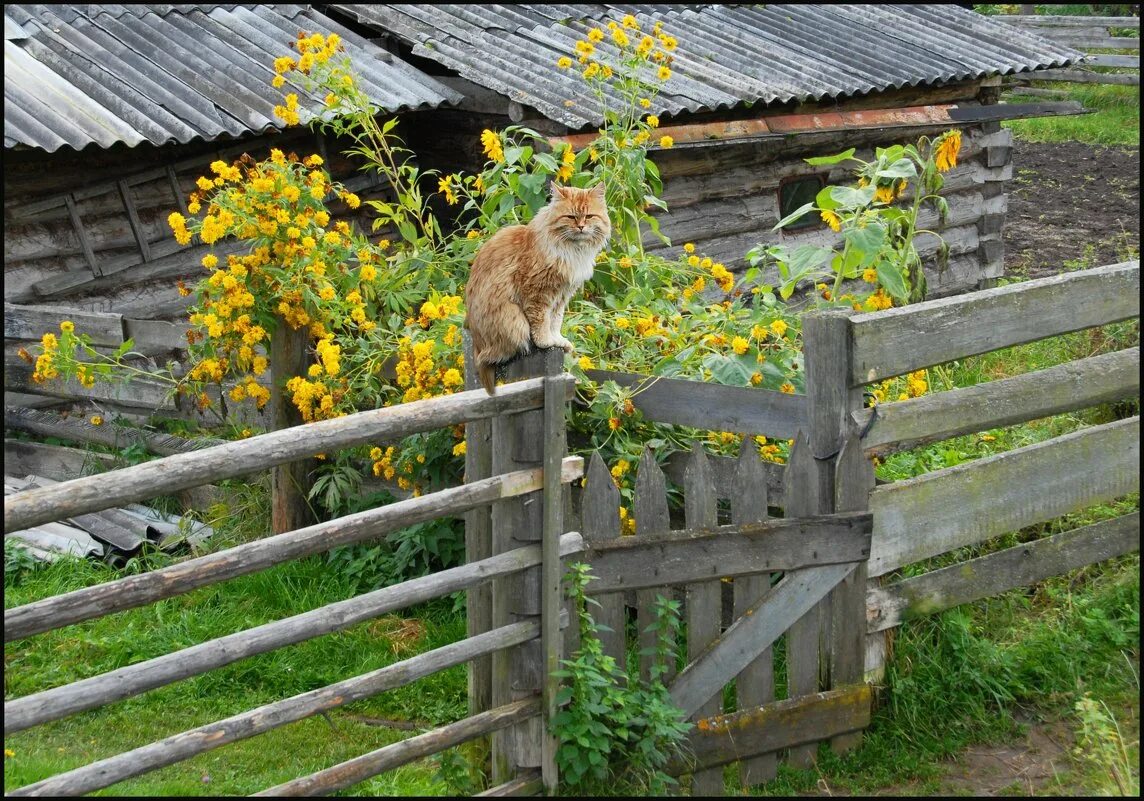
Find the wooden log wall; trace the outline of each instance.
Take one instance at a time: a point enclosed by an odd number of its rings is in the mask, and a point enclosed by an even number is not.
[[[805,163],[804,157],[834,153],[857,146],[857,158],[872,159],[874,147],[916,141],[918,135],[939,133],[945,128],[836,132],[830,137],[808,137],[781,144],[770,141],[657,151],[653,155],[664,182],[663,196],[670,209],[659,216],[662,230],[672,241],[672,248],[666,247],[649,231],[644,244],[651,251],[673,256],[684,242],[694,242],[698,251],[724,264],[735,273],[746,269],[745,253],[759,243],[835,245],[842,239],[823,224],[791,232],[771,232],[779,218],[779,188],[784,180],[799,176],[824,175],[828,183],[849,183],[853,176],[846,168],[816,168]],[[1003,274],[1001,230],[1006,210],[1005,182],[1012,178],[1011,135],[994,122],[965,127],[958,166],[947,174],[942,193],[951,207],[943,224],[932,210],[922,212],[923,226],[939,230],[951,250],[947,266],[940,269],[936,261],[938,242],[934,237],[920,237],[916,243],[925,265],[930,297],[939,297],[980,288]],[[761,280],[777,282],[777,275],[764,274]]]
[[[211,143],[161,147],[113,148],[75,154],[31,152],[8,154],[5,165],[4,296],[7,302],[33,305],[44,304],[90,311],[112,312],[145,319],[180,320],[190,300],[178,294],[177,280],[193,283],[201,275],[201,257],[212,249],[203,245],[179,246],[166,221],[172,211],[186,212],[187,197],[195,188],[195,178],[209,173],[209,163],[219,158],[229,162],[246,151],[256,158],[266,157],[272,147],[299,154],[320,153],[333,177],[368,199],[384,192],[375,175],[362,174],[343,153],[349,143],[300,130],[282,134],[247,137],[236,144]],[[370,231],[366,206],[352,213],[340,203],[331,209],[335,218],[356,222],[362,230]],[[224,255],[235,250],[233,243],[218,243],[213,252]]]

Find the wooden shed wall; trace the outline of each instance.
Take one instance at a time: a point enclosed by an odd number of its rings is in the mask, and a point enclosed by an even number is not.
[[[824,169],[806,164],[804,157],[829,155],[856,146],[858,158],[873,159],[873,147],[914,142],[921,133],[940,133],[941,128],[928,130],[841,131],[802,137],[786,142],[763,141],[658,151],[652,154],[664,180],[664,197],[670,209],[659,216],[663,232],[672,240],[673,248],[667,249],[650,232],[644,243],[650,250],[676,252],[684,242],[694,242],[698,251],[738,272],[746,268],[745,253],[759,243],[836,245],[842,238],[823,224],[790,232],[771,232],[779,218],[779,188],[782,180],[796,176],[825,175],[828,183],[851,183],[854,175],[845,168]],[[1010,132],[995,125],[988,133],[982,124],[964,129],[959,165],[946,174],[942,194],[949,202],[949,214],[942,225],[933,211],[922,213],[922,226],[940,231],[951,251],[946,269],[939,271],[934,258],[938,243],[934,237],[919,237],[917,244],[925,262],[931,298],[977,289],[986,281],[1003,275],[1001,229],[1006,208],[1005,182],[1012,177]],[[763,277],[773,282],[778,276]]]

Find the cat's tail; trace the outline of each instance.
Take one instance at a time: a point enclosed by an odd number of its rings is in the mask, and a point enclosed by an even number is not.
[[[495,364],[484,364],[482,363],[478,365],[478,375],[482,384],[490,396],[495,395]]]

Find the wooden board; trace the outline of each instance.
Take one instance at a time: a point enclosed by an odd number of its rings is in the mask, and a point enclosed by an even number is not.
[[[669,772],[677,774],[696,769],[721,765],[804,743],[812,743],[846,732],[864,729],[870,723],[873,695],[870,685],[861,684],[850,687],[822,692],[779,701],[757,708],[702,721],[690,735],[682,756],[672,761],[668,768]]]
[[[680,584],[691,582],[860,561],[868,558],[872,517],[865,512],[834,515],[803,516],[793,519],[772,519],[759,522],[622,537],[612,541],[591,543],[590,555],[594,574],[599,578],[587,587],[589,595]]]
[[[874,528],[869,565],[870,576],[882,575],[898,567],[1054,518],[1139,489],[1139,416],[1089,428],[1029,446],[877,488],[870,494],[870,508],[874,515]]]
[[[867,594],[868,630],[871,634],[899,625],[905,621],[994,595],[1140,549],[1140,527],[1139,512],[1129,514],[1009,548],[925,574],[871,589]]]
[[[1055,335],[1138,316],[1140,311],[1139,260],[984,290],[967,295],[930,301],[852,317],[853,357],[851,384],[858,386],[933,365]],[[1076,303],[1075,298],[1084,298],[1084,303]]]
[[[667,536],[670,531],[670,522],[667,503],[665,479],[650,448],[645,447],[638,466],[635,486],[634,511],[637,535],[644,537],[646,541],[659,537]],[[640,666],[639,675],[643,681],[649,680],[652,661],[651,653],[656,645],[654,630],[656,597],[662,594],[671,599],[673,590],[656,581],[647,589],[639,589],[636,593],[638,642]],[[637,572],[643,575],[655,567],[645,560]],[[670,680],[676,672],[672,663],[665,680]],[[617,582],[616,589],[627,588],[627,583]],[[617,541],[617,545],[630,539],[625,537]],[[589,593],[594,589],[589,584]]]
[[[720,385],[707,382],[657,377],[600,370],[589,370],[586,375],[598,382],[612,380],[626,387],[637,386],[639,390],[632,400],[634,405],[649,419],[657,422],[689,426],[705,430],[747,432],[785,439],[792,437],[798,429],[805,426],[805,397],[768,390]]]
[[[75,324],[75,333],[90,336],[92,345],[119,346],[124,340],[123,318],[121,314],[87,312],[71,308],[52,306],[33,306],[4,303],[4,338],[39,341],[45,332],[60,335],[60,323],[68,319]]]
[[[855,564],[840,564],[789,572],[759,604],[751,607],[719,638],[706,648],[699,657],[683,670],[669,688],[673,703],[689,716],[695,713],[707,699],[755,659],[795,622],[802,617],[854,569]],[[814,668],[817,675],[817,659]]]
[[[581,532],[587,544],[591,547],[617,541],[620,536],[620,520],[619,516],[620,494],[608,470],[598,452],[594,452],[589,465],[585,490],[581,497]],[[622,591],[603,595],[596,598],[599,606],[588,609],[597,625],[597,634],[604,653],[613,657],[621,671],[626,670],[627,654],[625,631],[626,613]],[[597,564],[593,563],[593,575],[599,576]],[[577,624],[574,617],[570,629],[575,628]]]
[[[882,455],[969,433],[1045,417],[1137,395],[1140,388],[1139,346],[1070,362],[1041,370],[972,386],[928,395],[904,401],[878,404],[876,419],[862,441],[867,453]],[[874,414],[874,409],[867,408],[854,413],[853,419],[860,428],[865,428]]]

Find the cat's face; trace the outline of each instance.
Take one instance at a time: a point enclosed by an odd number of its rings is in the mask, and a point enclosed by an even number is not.
[[[554,184],[549,217],[551,234],[560,243],[601,248],[610,234],[610,223],[604,197],[604,187],[601,183],[590,189],[567,187]]]

